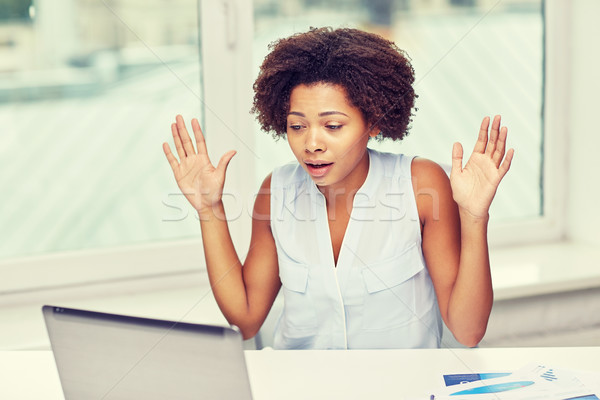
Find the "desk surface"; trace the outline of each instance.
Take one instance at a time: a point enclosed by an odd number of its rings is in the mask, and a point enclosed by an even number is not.
[[[600,372],[600,347],[578,347],[574,348],[500,348],[344,351],[246,351],[246,359],[255,400],[306,399],[412,399],[424,398],[428,391],[438,388],[442,385],[442,375],[449,373],[484,372],[511,372],[531,362],[537,362],[556,367]],[[0,399],[37,399],[58,400],[63,399],[58,377],[51,351],[0,351]]]

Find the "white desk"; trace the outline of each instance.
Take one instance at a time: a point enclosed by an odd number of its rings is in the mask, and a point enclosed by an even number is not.
[[[430,390],[441,386],[443,373],[488,372],[511,372],[531,362],[538,362],[557,367],[600,372],[600,347],[580,347],[576,348],[507,348],[353,351],[246,351],[246,359],[255,400],[308,399],[405,399],[422,398]],[[58,376],[51,351],[0,351],[0,399],[33,399],[56,400],[63,399]]]

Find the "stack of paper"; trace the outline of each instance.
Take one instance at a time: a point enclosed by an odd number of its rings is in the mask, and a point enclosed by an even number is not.
[[[536,364],[530,364],[513,373],[507,374],[481,374],[453,375],[445,376],[446,387],[438,392],[431,395],[431,399],[439,400],[443,399],[462,400],[482,400],[486,399],[501,400],[589,400],[600,400],[600,373],[582,372],[553,368],[548,366]]]

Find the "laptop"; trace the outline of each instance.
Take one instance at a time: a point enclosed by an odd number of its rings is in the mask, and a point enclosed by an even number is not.
[[[104,313],[46,305],[42,309],[64,395],[66,400],[104,399],[108,400],[157,399],[231,399],[250,400],[252,396],[245,362],[241,332],[235,328],[160,320]]]

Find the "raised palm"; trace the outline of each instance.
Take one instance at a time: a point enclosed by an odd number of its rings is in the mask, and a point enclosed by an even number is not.
[[[213,206],[221,200],[227,166],[231,159],[235,155],[235,151],[224,153],[215,169],[209,158],[203,134],[197,119],[192,119],[191,123],[196,143],[195,149],[181,115],[176,115],[176,121],[171,126],[173,138],[179,160],[175,157],[167,143],[163,143],[163,150],[172,169],[179,188],[188,200],[197,211],[211,210]]]
[[[473,216],[479,218],[487,217],[490,206],[500,182],[508,171],[515,151],[511,149],[505,153],[507,133],[507,127],[500,127],[501,119],[498,114],[494,119],[491,127],[490,134],[488,139],[488,130],[490,123],[490,117],[484,118],[481,125],[478,138],[472,154],[464,167],[462,166],[463,154],[463,149],[460,143],[455,143],[453,149],[450,180],[454,199],[460,208],[468,212]]]

